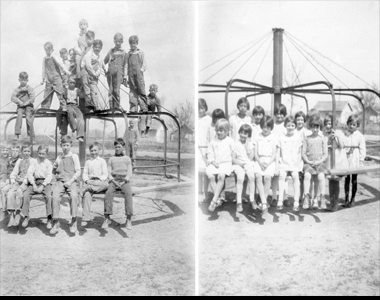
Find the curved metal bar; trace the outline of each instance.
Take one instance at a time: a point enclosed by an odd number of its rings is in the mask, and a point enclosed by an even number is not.
[[[316,85],[323,84],[321,85],[326,85],[329,89],[329,87],[331,84],[331,83],[324,81],[316,81],[318,82],[313,82],[300,85],[287,87],[285,88],[281,88],[281,92],[283,93],[289,90],[292,90],[308,86]],[[330,89],[327,91],[331,91]],[[303,92],[303,91],[304,90],[300,91]]]
[[[274,92],[274,89],[269,87],[258,84],[251,82],[239,79],[233,79],[228,82],[227,85],[225,92],[225,114],[228,119],[228,94],[233,91],[230,91],[230,90],[234,82],[237,82],[249,84],[251,85],[260,87],[271,92]],[[261,89],[260,91],[262,91]]]
[[[93,118],[101,120],[109,121],[113,123],[114,125],[115,137],[115,141],[117,138],[117,129],[116,122],[112,119],[106,118],[102,118],[97,116],[93,116]]]
[[[163,119],[162,119],[157,116],[153,116],[153,120],[154,119],[160,122],[164,129],[164,176],[167,177],[166,175],[167,159],[167,127]]]
[[[306,107],[306,111],[309,111],[308,101],[306,97],[295,93],[288,92],[287,94],[288,94],[298,97],[303,98],[305,101]]]
[[[17,116],[15,116],[10,118],[6,121],[6,122],[4,130],[4,140],[8,139],[7,138],[7,134],[6,131],[7,133],[7,128],[10,122],[11,121],[17,118]]]

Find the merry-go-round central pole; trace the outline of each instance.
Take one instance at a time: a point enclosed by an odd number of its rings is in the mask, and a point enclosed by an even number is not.
[[[272,79],[273,81],[272,86],[274,89],[274,98],[273,109],[276,105],[281,103],[281,93],[283,73],[283,33],[284,29],[278,28],[272,28],[273,34],[273,75]]]

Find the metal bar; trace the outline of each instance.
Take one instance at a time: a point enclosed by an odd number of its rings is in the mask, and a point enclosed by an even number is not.
[[[286,93],[294,96],[299,97],[304,99],[306,104],[306,111],[309,111],[308,101],[306,97],[295,93],[290,92]]]
[[[283,68],[283,55],[282,51],[283,45],[283,29],[279,28],[273,28],[273,81],[272,86],[274,89],[274,107],[281,102],[281,95],[282,97],[281,90],[282,86]]]

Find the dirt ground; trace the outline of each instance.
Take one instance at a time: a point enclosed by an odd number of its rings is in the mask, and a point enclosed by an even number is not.
[[[319,210],[294,212],[289,208],[285,208],[281,213],[270,207],[269,213],[262,216],[258,210],[253,211],[249,204],[245,204],[243,213],[236,213],[236,204],[230,201],[217,208],[214,214],[207,213],[207,203],[199,204],[199,271],[199,295],[348,295],[380,295],[380,220],[379,216],[380,182],[379,176],[370,175],[358,175],[357,205],[349,209],[342,207],[344,192],[343,182],[340,183],[340,200],[339,211],[332,213]]]
[[[195,256],[194,193],[194,187],[187,187],[157,192],[146,193],[134,196],[134,210],[133,227],[131,231],[119,225],[125,222],[123,198],[115,197],[113,223],[107,230],[101,229],[103,209],[103,196],[96,197],[93,202],[94,222],[83,228],[75,235],[70,234],[69,229],[70,214],[68,202],[63,200],[61,206],[61,229],[56,236],[49,235],[46,226],[45,203],[38,200],[31,200],[31,221],[26,229],[6,228],[7,218],[1,223],[0,295],[193,295],[195,290],[194,281]]]

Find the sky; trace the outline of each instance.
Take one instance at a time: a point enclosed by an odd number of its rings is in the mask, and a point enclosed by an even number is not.
[[[337,88],[364,88],[374,83],[379,86],[380,65],[379,60],[380,53],[379,48],[380,33],[379,15],[379,1],[280,1],[214,2],[199,2],[199,64],[198,83],[226,84],[232,77],[254,82],[272,87],[273,61],[273,28],[284,28],[283,65],[283,86],[319,81],[329,81]],[[216,108],[224,108],[224,94],[200,94],[198,96],[206,99],[210,113]],[[262,106],[267,110],[271,110],[271,95],[266,95],[249,98],[252,107],[255,103]],[[229,115],[235,111],[237,100],[247,93],[233,93],[229,99]],[[318,100],[331,101],[331,97],[308,95],[309,108],[313,107]],[[293,104],[293,115],[296,110],[305,110],[304,99],[295,97]],[[287,107],[289,113],[291,100],[289,95],[282,95],[282,101]],[[357,101],[351,97],[337,96],[337,100]],[[355,75],[351,74],[335,64],[340,65]],[[295,72],[299,73],[299,81],[296,80]],[[241,49],[245,45],[253,41],[255,42]],[[301,54],[303,52],[310,62]],[[315,88],[325,88],[320,85]]]
[[[146,93],[150,83],[158,84],[158,95],[161,99],[165,108],[172,110],[177,103],[186,100],[193,101],[194,95],[194,42],[195,36],[193,27],[194,11],[194,5],[189,2],[167,1],[115,1],[1,1],[1,21],[0,25],[1,55],[1,107],[9,103],[13,90],[19,85],[18,74],[22,71],[26,71],[29,75],[29,85],[35,88],[36,95],[45,88],[39,85],[42,77],[42,60],[45,55],[43,44],[48,41],[53,43],[55,53],[59,55],[59,51],[62,47],[69,49],[77,45],[77,39],[79,35],[79,22],[82,18],[89,22],[89,30],[95,31],[95,38],[103,40],[103,47],[101,55],[105,56],[110,49],[114,47],[113,38],[116,32],[123,33],[124,39],[123,49],[129,50],[128,38],[132,35],[139,35],[139,48],[144,52],[148,67],[145,73]],[[36,131],[51,131],[53,120],[36,119]],[[128,94],[121,91],[121,103],[124,108],[129,110]],[[5,111],[16,111],[16,105],[12,103],[1,109]],[[106,100],[107,92],[100,82],[98,86]],[[43,93],[36,98],[35,107],[43,101]],[[52,109],[58,108],[58,99],[54,96]],[[107,80],[101,76],[101,80],[108,89]],[[123,91],[130,92],[127,88],[123,87]],[[13,129],[7,131],[13,133]],[[10,127],[14,126],[13,122]]]

